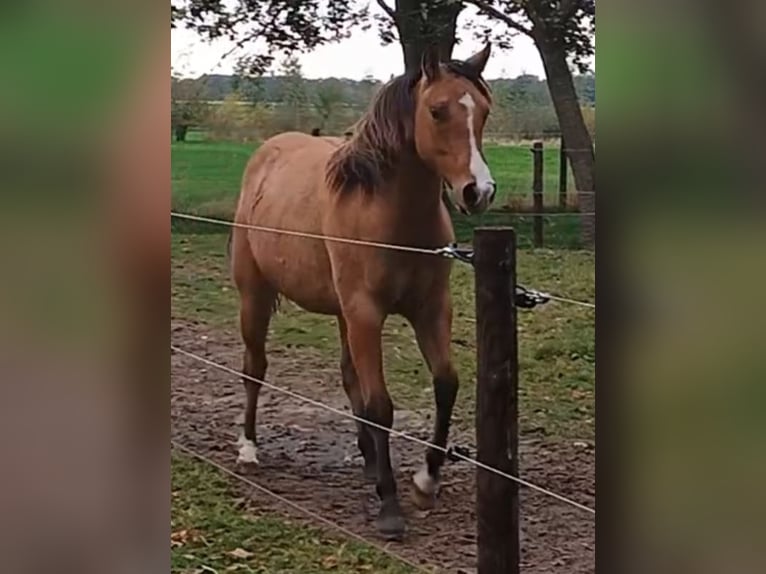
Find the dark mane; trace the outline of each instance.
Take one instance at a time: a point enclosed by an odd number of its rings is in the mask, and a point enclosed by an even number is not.
[[[388,82],[375,96],[368,110],[354,127],[353,134],[348,141],[334,152],[328,163],[326,175],[328,186],[341,193],[358,188],[370,193],[384,184],[393,173],[403,152],[413,149],[415,101],[414,88],[422,75],[418,72],[401,75]],[[443,64],[450,73],[469,79],[482,94],[491,102],[491,93],[487,84],[472,68],[461,61],[456,60]]]
[[[395,78],[382,87],[372,101],[369,109],[354,127],[353,134],[345,145],[341,146],[330,159],[327,170],[327,181],[332,188],[341,192],[359,187],[369,192],[380,186],[391,174],[402,151],[412,144],[412,131],[414,120],[415,105],[413,90],[420,76],[419,74],[406,74]]]

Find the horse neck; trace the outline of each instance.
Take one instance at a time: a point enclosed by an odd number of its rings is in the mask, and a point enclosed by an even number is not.
[[[427,166],[423,162],[416,153],[412,151],[404,154],[400,157],[397,170],[393,178],[390,192],[398,199],[395,203],[397,208],[421,217],[432,214],[436,216],[440,213],[441,205],[442,181],[440,177]]]

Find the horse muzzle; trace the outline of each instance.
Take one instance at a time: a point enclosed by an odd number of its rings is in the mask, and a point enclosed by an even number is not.
[[[469,214],[476,214],[485,212],[493,201],[496,194],[496,186],[493,180],[479,183],[472,181],[463,186],[459,193],[462,205]]]

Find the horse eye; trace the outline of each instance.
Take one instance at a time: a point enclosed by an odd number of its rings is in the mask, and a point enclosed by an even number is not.
[[[430,112],[433,119],[437,121],[441,121],[447,118],[448,112],[447,108],[443,106],[430,107]]]

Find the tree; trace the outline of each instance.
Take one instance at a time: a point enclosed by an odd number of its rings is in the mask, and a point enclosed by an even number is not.
[[[314,107],[320,119],[320,131],[324,130],[336,108],[343,101],[343,94],[339,86],[335,82],[327,81],[319,85],[315,92],[314,103]]]
[[[263,84],[260,74],[254,73],[248,67],[245,62],[238,62],[234,69],[234,73],[232,77],[232,90],[238,93],[241,100],[246,101],[254,105],[258,104],[262,100],[263,94]]]
[[[366,2],[350,0],[344,2],[332,0],[245,0],[228,5],[220,0],[171,0],[171,27],[186,26],[208,39],[226,38],[235,42],[235,51],[248,46],[248,52],[240,57],[240,61],[254,73],[263,73],[274,61],[273,53],[287,54],[315,49],[319,46],[345,38],[353,29],[370,27],[372,21]],[[383,13],[375,17],[381,39],[385,44],[400,40],[406,71],[412,71],[419,67],[423,52],[430,45],[436,45],[443,60],[450,59],[456,39],[455,30],[458,16],[464,5],[463,0],[394,0],[393,7],[385,0],[375,0]],[[262,47],[254,51],[256,39]]]
[[[189,128],[201,125],[206,119],[208,112],[208,106],[203,97],[203,91],[201,83],[190,79],[181,79],[171,74],[171,128],[177,142],[185,141]]]
[[[385,0],[376,0],[386,16],[377,18],[380,37],[384,44],[391,43],[397,39],[391,27],[392,21],[401,44],[406,72],[414,71],[419,68],[424,51],[431,46],[435,46],[442,61],[450,60],[456,40],[456,29],[457,19],[464,6],[462,0],[395,0],[393,8]]]
[[[297,57],[292,55],[287,57],[283,63],[281,71],[284,77],[283,90],[283,100],[291,110],[294,120],[294,129],[300,129],[300,121],[301,111],[303,107],[307,102],[307,92],[301,64]]]
[[[383,85],[371,75],[367,73],[360,82],[358,93],[360,101],[358,102],[364,107],[368,106],[376,93]]]
[[[368,21],[368,11],[365,3],[315,0],[245,0],[229,3],[218,0],[171,0],[171,27],[183,26],[210,40],[225,38],[235,42],[235,47],[230,53],[248,46],[248,52],[240,58],[241,65],[248,68],[253,74],[263,74],[274,61],[273,53],[286,54],[310,50],[324,44],[345,38],[354,29]],[[262,46],[254,50],[257,41]]]
[[[575,86],[579,97],[583,105],[588,105],[595,106],[596,101],[595,78],[594,74],[590,73],[578,75],[574,78]]]
[[[586,126],[569,64],[569,60],[583,72],[587,69],[587,59],[594,54],[593,40],[595,29],[595,0],[464,0],[480,9],[480,13],[507,26],[512,32],[526,35],[532,39],[540,54],[546,74],[549,89],[571,165],[577,189],[585,193],[578,199],[583,213],[592,213],[595,208],[595,155],[591,137]],[[595,217],[583,215],[583,240],[586,246],[593,246],[595,238]],[[501,45],[508,40],[500,37]]]

